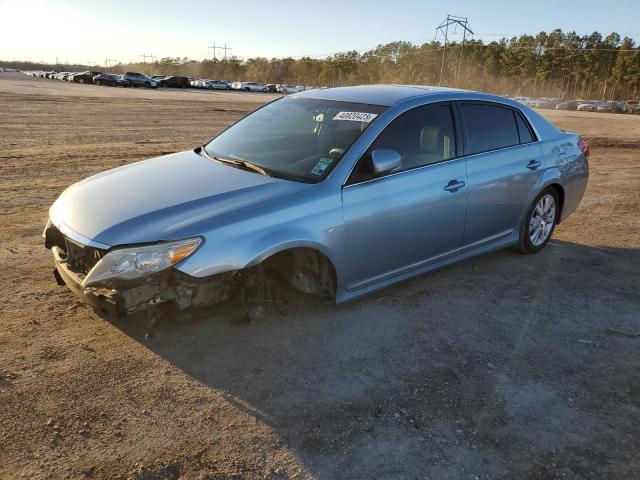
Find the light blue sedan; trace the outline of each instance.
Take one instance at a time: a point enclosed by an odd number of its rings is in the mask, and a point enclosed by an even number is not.
[[[588,180],[588,145],[578,134],[562,131],[527,106],[498,96],[452,89],[412,86],[362,86],[305,91],[272,102],[237,122],[204,146],[110,170],[68,187],[52,206],[44,235],[46,246],[53,250],[57,282],[68,285],[104,314],[123,315],[145,310],[181,312],[191,307],[216,303],[238,293],[241,306],[254,313],[273,301],[272,280],[276,275],[298,290],[345,302],[428,271],[489,251],[513,246],[523,253],[537,253],[545,247],[556,225],[578,208]]]

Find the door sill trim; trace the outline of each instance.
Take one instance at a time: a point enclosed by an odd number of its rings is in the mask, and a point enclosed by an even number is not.
[[[410,265],[365,279],[365,280],[347,284],[345,288],[347,291],[352,292],[378,284],[387,281],[396,277],[411,273],[411,272],[448,259],[462,253],[462,248],[457,248],[457,249],[420,261]]]
[[[463,245],[462,249],[462,253],[463,253],[482,247],[491,243],[499,241],[509,236],[516,229],[512,228],[507,230],[506,230],[499,233],[467,245]]]

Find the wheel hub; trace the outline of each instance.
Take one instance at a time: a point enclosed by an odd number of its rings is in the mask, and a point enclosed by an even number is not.
[[[555,222],[556,210],[556,204],[555,199],[550,193],[542,197],[537,204],[531,216],[529,228],[529,237],[532,244],[537,247],[543,244],[548,238]]]

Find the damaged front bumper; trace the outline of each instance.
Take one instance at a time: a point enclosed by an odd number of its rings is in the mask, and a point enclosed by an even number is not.
[[[235,272],[226,273],[203,279],[195,278],[180,272],[173,268],[134,280],[108,282],[102,285],[83,287],[83,275],[72,270],[64,257],[64,253],[58,246],[52,247],[55,264],[56,280],[67,285],[74,293],[93,307],[98,313],[112,317],[121,317],[154,310],[158,307],[172,306],[179,311],[184,311],[192,307],[211,305],[227,300],[238,286]]]
[[[45,239],[45,247],[52,249],[55,265],[54,274],[57,282],[68,286],[74,293],[91,306],[100,314],[111,317],[121,317],[143,312],[156,312],[159,307],[170,307],[181,312],[193,307],[211,305],[228,299],[237,287],[237,272],[229,272],[202,279],[190,276],[179,271],[172,267],[162,271],[131,280],[108,280],[87,287],[84,283],[84,279],[91,269],[107,252],[93,247],[87,247],[63,235],[56,227],[49,223],[43,235]]]

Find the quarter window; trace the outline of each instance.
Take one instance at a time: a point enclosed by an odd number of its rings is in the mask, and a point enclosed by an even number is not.
[[[530,129],[526,122],[522,116],[519,112],[514,112],[516,119],[521,144],[530,143],[534,141],[534,139]]]
[[[473,154],[518,145],[520,141],[514,113],[511,109],[492,105],[464,103],[460,106],[464,117],[467,129],[469,154]]]

